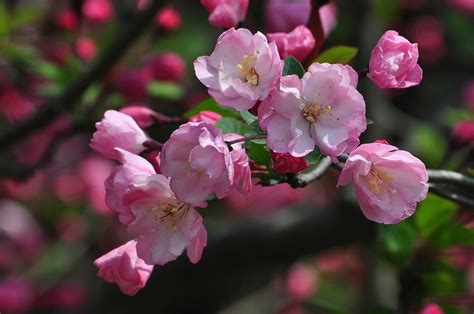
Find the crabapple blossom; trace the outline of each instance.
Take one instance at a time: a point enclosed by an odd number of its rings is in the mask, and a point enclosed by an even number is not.
[[[419,55],[418,52],[418,45],[410,43],[406,38],[398,35],[397,31],[389,30],[382,35],[372,52],[369,64],[369,69],[368,78],[380,88],[407,88],[413,86],[418,85],[422,79],[423,73],[421,68],[417,63]]]
[[[367,219],[380,223],[389,224],[395,224],[409,217],[415,212],[416,204],[426,198],[428,189],[428,175],[425,165],[417,158],[406,151],[400,150],[394,146],[378,143],[373,143],[362,145],[352,151],[341,173],[337,185],[341,186],[354,183],[358,203]]]
[[[438,305],[434,303],[428,303],[430,304],[426,304],[420,311],[419,314],[443,314],[445,313],[443,309]]]
[[[307,266],[303,264],[295,264],[289,271],[287,276],[286,285],[286,291],[293,299],[298,300],[305,300],[310,298],[315,292],[319,283],[318,280],[319,280],[318,275],[314,270]]]
[[[201,3],[206,9],[210,14],[209,17],[209,21],[211,25],[228,29],[229,28],[236,27],[240,22],[244,20],[246,15],[249,3],[249,0],[201,0]]]
[[[94,265],[99,269],[98,276],[103,278],[107,283],[116,283],[124,294],[132,296],[145,286],[153,270],[154,266],[147,263],[137,256],[137,248],[136,250],[137,241],[133,240],[109,252],[94,261]]]
[[[169,32],[178,30],[181,25],[182,21],[181,15],[179,11],[177,11],[174,7],[170,6],[165,7],[159,11],[155,17],[155,23],[157,27]]]
[[[361,94],[356,90],[357,80],[357,75],[351,67],[337,64],[323,64],[313,63],[301,80],[295,75],[283,76],[281,80],[280,90],[273,92],[260,106],[258,112],[260,127],[267,132],[267,144],[269,148],[278,153],[289,153],[295,157],[302,157],[314,150],[315,146],[319,147],[322,153],[334,159],[338,156],[355,148],[359,143],[359,136],[366,129],[365,108],[365,102]]]
[[[306,27],[301,25],[295,28],[292,32],[288,33],[273,33],[267,34],[267,37],[270,42],[274,41],[278,48],[279,53],[283,57],[293,56],[300,61],[304,61],[312,51],[315,45],[315,40],[310,30]]]
[[[241,28],[236,30],[232,28],[222,33],[218,39],[215,49],[210,56],[201,56],[194,63],[194,67],[197,78],[208,88],[208,92],[220,105],[238,110],[247,110],[253,107],[258,101],[266,98],[277,83],[281,75],[283,65],[275,43],[269,43],[264,35],[258,31],[254,36],[249,30]]]
[[[265,15],[266,27],[269,32],[288,32],[300,25],[306,25],[310,19],[311,9],[311,0],[268,0],[265,6]]]
[[[82,12],[85,18],[86,18],[92,22],[100,23],[104,23],[109,21],[113,17],[114,13],[114,9],[112,3],[108,0],[85,0],[82,7]]]
[[[323,5],[319,8],[319,14],[321,23],[325,38],[329,36],[332,31],[333,31],[337,24],[337,14],[338,12],[337,7],[334,2],[330,2]]]
[[[219,120],[222,118],[222,115],[212,111],[202,111],[197,114],[193,116],[189,117],[189,121],[192,122],[206,122],[214,126],[217,122]]]
[[[140,153],[145,150],[144,142],[148,140],[148,137],[145,133],[129,115],[113,110],[107,110],[104,115],[104,119],[100,122],[96,123],[97,130],[94,134],[90,144],[92,149],[108,158],[115,159],[119,157],[115,148],[120,148],[128,151],[132,153]]]
[[[182,125],[176,130],[172,134],[168,141],[164,145],[160,157],[160,165],[162,173],[170,178],[171,189],[176,193],[177,197],[183,201],[191,203],[196,206],[202,207],[206,206],[206,197],[210,194],[215,194],[220,200],[231,193],[234,182],[234,167],[232,157],[228,147],[220,130],[210,124],[203,122],[189,122]]]
[[[458,143],[461,144],[467,144],[474,143],[474,121],[464,120],[466,121],[461,121],[456,124],[453,130],[453,136]]]
[[[106,195],[105,200],[108,207],[118,213],[120,222],[124,224],[129,224],[134,218],[129,205],[124,198],[131,186],[141,184],[151,175],[155,174],[155,171],[152,165],[142,157],[121,149],[116,149],[121,165],[116,168],[105,182]]]
[[[148,128],[156,122],[156,118],[160,115],[158,113],[147,107],[142,105],[130,105],[124,107],[120,109],[120,112],[128,115],[133,118],[140,128],[144,129]]]
[[[306,169],[309,165],[303,157],[295,157],[287,153],[282,154],[276,153],[272,151],[271,153],[273,160],[273,168],[275,172],[283,174],[288,173],[297,173]]]
[[[75,44],[75,49],[78,56],[82,59],[86,61],[88,61],[95,57],[95,56],[97,52],[97,47],[95,43],[91,38],[83,36],[85,37],[82,37],[78,38]]]
[[[181,56],[175,53],[170,52],[166,52],[152,58],[147,64],[147,68],[150,70],[152,78],[159,81],[169,81],[176,82],[180,81],[184,74],[186,70],[186,66],[185,62]]]

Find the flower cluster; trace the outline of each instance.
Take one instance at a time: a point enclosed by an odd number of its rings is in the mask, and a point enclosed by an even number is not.
[[[335,163],[345,156],[347,160],[339,179],[338,186],[353,183],[362,212],[368,219],[385,224],[397,223],[414,213],[417,203],[426,197],[428,176],[424,164],[414,156],[382,141],[360,145],[360,136],[367,128],[365,100],[357,88],[359,76],[350,65],[315,62],[309,66],[306,73],[288,73],[283,71],[284,57],[293,55],[302,61],[310,55],[315,45],[313,34],[304,26],[298,26],[291,33],[253,34],[248,30],[231,28],[221,34],[211,55],[199,57],[194,63],[195,76],[208,88],[209,93],[219,105],[240,112],[255,122],[260,137],[265,136],[266,149],[270,150],[271,167],[263,166],[264,171],[285,177],[303,171],[310,166],[304,157],[316,152],[329,157]],[[237,191],[247,196],[256,180],[252,180],[251,163],[245,142],[252,139],[231,132],[223,133],[219,126],[221,115],[210,111],[203,111],[193,116],[173,132],[164,144],[157,143],[142,130],[160,119],[160,113],[131,106],[118,111],[107,111],[91,141],[91,146],[96,152],[119,162],[105,183],[107,204],[117,215],[120,222],[125,225],[133,240],[98,259],[95,264],[106,281],[117,283],[124,293],[132,295],[144,286],[152,271],[154,265],[162,265],[175,260],[185,252],[192,264],[199,261],[207,242],[207,233],[199,210],[206,207],[210,196],[222,200]],[[381,87],[403,88],[418,84],[421,79],[421,69],[417,64],[417,47],[393,31],[388,31],[373,50],[369,68],[369,78]],[[201,1],[211,13],[210,22],[225,27],[235,26],[245,12],[249,2]],[[297,62],[295,58],[288,58],[292,62]]]

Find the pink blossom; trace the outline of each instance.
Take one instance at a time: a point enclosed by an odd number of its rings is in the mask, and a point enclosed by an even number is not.
[[[349,152],[359,144],[359,136],[366,129],[365,108],[365,102],[362,96],[356,89],[357,81],[357,73],[349,66],[314,63],[301,80],[295,75],[286,76],[281,79],[280,91],[274,91],[259,107],[258,113],[261,129],[267,132],[267,144],[269,148],[278,153],[289,153],[295,157],[305,156],[314,150],[315,146],[319,147],[322,153],[334,159],[343,153]]]
[[[57,13],[55,18],[55,22],[57,26],[66,30],[75,30],[78,28],[79,24],[79,20],[76,14],[73,10],[62,10]]]
[[[240,192],[240,193],[247,196],[252,188],[252,184],[251,171],[249,163],[249,158],[243,145],[244,142],[239,142],[231,145],[232,149],[230,153],[231,155],[234,168],[234,177],[233,188]],[[224,138],[226,142],[234,141],[245,137],[237,134],[229,133],[224,135]]]
[[[191,122],[206,122],[214,126],[222,117],[221,115],[215,112],[211,111],[202,111],[197,114],[193,116],[191,116],[188,120]]]
[[[317,274],[310,268],[306,266],[301,264],[297,264],[292,267],[288,273],[287,277],[286,286],[286,290],[289,295],[293,298],[297,300],[302,300],[309,299],[315,292],[317,284],[316,276]]]
[[[108,158],[117,159],[118,155],[115,148],[120,148],[136,154],[140,153],[145,150],[144,142],[148,140],[147,136],[144,132],[131,117],[127,115],[114,110],[107,110],[104,115],[104,119],[100,122],[96,123],[96,130],[90,143],[92,149]]]
[[[338,186],[346,185],[353,182],[359,205],[367,219],[380,223],[389,224],[395,224],[411,216],[415,211],[417,203],[425,199],[428,191],[428,176],[425,165],[418,159],[406,151],[400,150],[396,147],[390,145],[375,143],[361,145],[352,151],[342,171],[338,181]]]
[[[85,0],[82,7],[82,12],[85,18],[93,22],[100,23],[105,23],[109,21],[113,17],[114,13],[114,8],[112,4],[109,0]]]
[[[274,87],[281,75],[283,64],[281,60],[275,43],[269,43],[264,35],[259,32],[254,35],[247,29],[240,29],[236,30],[232,28],[221,34],[212,55],[200,57],[193,63],[197,78],[208,88],[209,93],[221,106],[233,108],[240,111],[252,108],[258,101],[266,98]]]
[[[438,305],[434,303],[428,303],[430,304],[426,304],[420,311],[419,314],[443,314],[445,313],[443,309]]]
[[[99,270],[98,276],[103,278],[107,283],[116,283],[124,294],[132,296],[145,286],[155,266],[146,264],[142,259],[137,256],[136,241],[132,240],[95,260],[94,264]]]
[[[28,311],[32,307],[34,299],[34,289],[32,283],[26,279],[22,278],[6,278],[0,282],[0,308],[2,312],[11,313],[24,313]]]
[[[315,40],[310,30],[306,27],[301,25],[295,28],[292,32],[288,33],[273,33],[267,34],[267,37],[270,42],[274,41],[276,44],[281,57],[293,56],[299,60],[304,61],[309,55],[312,51],[315,45]]]
[[[75,46],[77,55],[82,59],[86,61],[88,61],[95,57],[95,56],[97,52],[97,48],[95,43],[91,38],[87,37],[81,37],[77,39]]]
[[[168,53],[163,53],[151,59],[147,64],[147,68],[151,71],[151,75],[153,79],[160,81],[164,81],[179,82],[182,78],[186,70],[186,66],[185,62],[181,56],[175,53],[167,52]]]
[[[456,124],[453,130],[453,136],[457,142],[461,144],[465,144],[474,143],[474,121],[470,121],[466,120],[467,121],[461,121]]]
[[[474,2],[471,0],[448,0],[448,2],[460,9],[466,12],[473,13],[474,13]]]
[[[283,154],[272,152],[273,164],[273,168],[275,172],[283,174],[288,173],[297,173],[302,171],[306,169],[309,165],[303,157],[294,157],[287,153]]]
[[[151,127],[156,121],[157,116],[158,118],[158,113],[147,107],[140,105],[130,105],[120,109],[120,112],[128,115],[133,118],[140,128],[145,129]]]
[[[33,113],[35,109],[35,106],[33,102],[15,89],[10,87],[6,87],[3,91],[0,92],[0,111],[5,115],[7,119],[14,122],[25,118]]]
[[[265,18],[267,31],[272,32],[288,32],[301,25],[306,25],[310,19],[311,9],[311,0],[268,0],[265,6]]]
[[[157,27],[169,32],[178,30],[181,25],[182,21],[180,12],[171,6],[166,6],[159,11],[155,17],[155,23]]]
[[[435,18],[431,16],[421,16],[416,19],[409,29],[408,34],[410,39],[418,44],[419,52],[419,57],[422,62],[433,63],[437,62],[445,55],[447,46],[444,34],[444,29],[441,23]]]
[[[321,6],[319,9],[320,20],[321,22],[324,34],[324,36],[326,39],[335,28],[337,24],[337,15],[338,11],[336,6],[334,2],[330,2]]]
[[[228,29],[229,28],[236,27],[240,22],[244,20],[246,15],[249,3],[249,0],[201,0],[201,3],[206,9],[210,14],[209,17],[209,21],[211,25]]]
[[[142,101],[146,99],[148,95],[147,85],[151,79],[151,74],[147,67],[143,69],[138,69],[130,70],[120,74],[115,84],[118,89],[123,95],[127,101],[134,102],[138,102]]]
[[[222,134],[220,130],[210,124],[203,122],[196,123],[192,122],[188,122],[173,132],[170,138],[164,145],[160,157],[160,165],[162,173],[170,178],[170,184],[172,189],[180,200],[202,207],[206,206],[206,199],[209,194],[215,194],[220,199],[229,195],[233,189],[235,172],[232,157]]]
[[[129,205],[124,198],[126,194],[133,185],[140,185],[150,176],[155,174],[155,171],[152,165],[145,159],[139,156],[121,149],[117,149],[117,152],[121,165],[116,168],[105,182],[105,187],[106,193],[105,200],[110,209],[114,210],[118,213],[120,222],[128,225],[134,218]]]
[[[111,213],[105,202],[106,193],[104,183],[109,176],[113,168],[112,163],[108,160],[94,156],[89,156],[82,160],[79,166],[79,174],[84,186],[86,197],[91,207],[97,214],[104,215]]]
[[[368,76],[379,88],[405,88],[418,85],[422,79],[423,73],[421,67],[417,64],[418,58],[418,48],[417,43],[413,44],[403,37],[398,35],[396,31],[390,30],[383,34],[375,47],[372,51],[369,67],[369,72]]]

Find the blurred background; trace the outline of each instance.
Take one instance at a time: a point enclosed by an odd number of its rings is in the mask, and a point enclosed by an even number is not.
[[[474,302],[474,208],[464,207],[431,195],[419,206],[415,215],[401,224],[390,226],[375,225],[364,218],[350,188],[335,189],[338,171],[329,170],[318,182],[303,189],[293,189],[286,184],[269,187],[256,186],[248,198],[234,195],[224,201],[213,201],[202,213],[210,237],[201,262],[194,266],[184,257],[163,267],[157,267],[145,288],[133,297],[122,295],[116,286],[99,279],[92,261],[128,240],[125,229],[104,203],[104,182],[114,165],[91,151],[88,145],[96,122],[101,119],[105,110],[134,106],[144,106],[176,118],[208,98],[206,90],[195,77],[192,63],[198,56],[210,54],[222,29],[210,26],[207,12],[199,1],[91,0],[0,0],[0,313],[223,313],[267,313],[290,314],[317,313],[473,313]],[[405,90],[381,91],[368,80],[361,80],[359,87],[367,102],[368,118],[374,121],[362,138],[362,143],[383,139],[418,156],[431,168],[441,168],[473,173],[474,111],[474,0],[341,0],[337,1],[313,1],[313,10],[325,5],[330,9],[319,12],[327,39],[315,38],[322,51],[337,45],[355,47],[359,50],[351,64],[358,72],[366,68],[373,46],[387,29],[394,29],[411,41],[418,43],[424,78],[420,86]],[[268,7],[274,0],[252,0],[243,27],[268,34],[268,23],[280,17],[270,14]],[[148,131],[157,141],[165,141],[178,123],[155,124]]]

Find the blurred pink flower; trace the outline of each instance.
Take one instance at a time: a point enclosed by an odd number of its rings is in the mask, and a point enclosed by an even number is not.
[[[327,38],[337,25],[337,16],[338,12],[337,7],[334,2],[329,2],[329,3],[322,5],[319,9],[319,13],[322,26],[324,34],[324,37]]]
[[[210,124],[214,126],[222,117],[221,115],[215,112],[211,111],[202,111],[197,114],[188,118],[189,122],[205,122]]]
[[[465,12],[474,13],[474,2],[471,0],[447,0],[449,3]]]
[[[17,90],[10,87],[8,87],[0,91],[0,112],[5,115],[7,119],[14,122],[25,118],[35,111],[35,107],[34,102],[27,97],[23,95]]]
[[[283,64],[281,60],[275,43],[269,43],[264,35],[259,32],[254,35],[248,30],[243,28],[236,30],[232,28],[220,35],[212,55],[199,57],[194,63],[195,73],[199,80],[207,87],[209,93],[220,105],[238,110],[247,110],[251,108],[260,100],[265,99],[276,84],[281,75]]]
[[[115,149],[118,148],[123,149],[136,154],[143,152],[145,149],[144,142],[148,140],[148,137],[145,133],[130,116],[114,110],[109,110],[105,112],[103,120],[95,124],[97,131],[94,133],[90,143],[92,149],[108,158],[117,159],[119,156]]]
[[[13,179],[3,179],[2,186],[7,196],[13,198],[21,200],[29,200],[37,198],[42,194],[41,192],[45,185],[45,176],[43,172],[37,171],[31,176],[26,180],[22,181],[18,181]]]
[[[416,209],[417,203],[425,199],[428,191],[428,176],[426,168],[422,161],[407,152],[390,145],[375,143],[361,145],[352,151],[339,177],[338,186],[342,186],[353,182],[359,205],[366,218],[379,223],[392,224],[398,223],[412,215]]]
[[[190,203],[196,206],[203,207],[207,204],[205,200],[210,194],[215,194],[220,199],[229,195],[233,190],[235,172],[231,154],[222,134],[220,130],[210,124],[203,122],[196,123],[191,122],[182,125],[176,130],[172,134],[168,141],[164,145],[160,157],[160,166],[162,173],[170,178],[170,184],[172,189],[180,200]]]
[[[304,61],[309,55],[312,51],[315,45],[315,40],[310,30],[304,26],[297,26],[292,32],[288,33],[271,33],[266,35],[269,42],[275,42],[281,57],[293,56],[300,61]]]
[[[147,98],[148,94],[148,84],[151,79],[151,75],[150,71],[146,68],[142,69],[137,69],[131,70],[121,73],[115,83],[117,88],[129,102],[139,102],[143,101]]]
[[[283,174],[288,173],[297,173],[302,171],[306,169],[309,165],[303,157],[295,157],[287,153],[282,154],[271,151],[272,156],[273,160],[273,168],[275,172]]]
[[[82,7],[82,12],[85,18],[92,22],[99,23],[105,23],[109,21],[113,18],[114,12],[114,8],[112,4],[109,0],[85,0]]]
[[[334,159],[338,156],[355,148],[359,143],[359,136],[366,129],[365,108],[365,102],[363,96],[356,90],[357,80],[357,75],[351,67],[338,64],[323,64],[313,63],[302,79],[295,75],[285,76],[281,78],[280,90],[276,90],[265,100],[261,104],[258,110],[258,116],[261,128],[268,133],[266,142],[269,148],[278,153],[289,153],[295,157],[303,157],[319,147],[322,153]]]
[[[82,180],[78,180],[77,173],[71,170],[64,170],[59,173],[52,178],[53,182],[53,186],[56,193],[59,199],[65,202],[71,203],[77,201],[82,198],[84,190],[84,184]]]
[[[265,5],[265,15],[266,27],[268,32],[289,32],[298,26],[307,24],[309,20],[311,12],[311,0],[268,0]]]
[[[179,82],[182,78],[186,70],[186,66],[185,62],[181,56],[175,53],[170,52],[166,52],[159,55],[155,57],[148,61],[146,67],[150,70],[152,78],[159,81],[164,81]]]
[[[423,74],[421,67],[417,64],[418,58],[418,48],[417,44],[411,44],[408,40],[403,37],[398,35],[396,31],[390,30],[383,34],[374,48],[370,59],[368,76],[374,84],[381,88],[405,88],[417,85],[421,82]]]
[[[79,20],[76,14],[73,10],[65,9],[58,12],[57,13],[55,17],[55,22],[57,26],[66,30],[75,30],[78,28],[79,24]]]
[[[429,16],[423,16],[417,18],[410,27],[408,33],[410,39],[418,44],[419,54],[419,59],[424,62],[431,63],[436,63],[445,55],[446,49],[446,43],[444,35],[444,30],[442,25],[436,18]]]
[[[106,193],[104,183],[109,176],[113,168],[113,166],[111,162],[102,158],[90,156],[82,160],[79,166],[79,176],[83,183],[87,199],[92,209],[98,214],[103,215],[110,214],[111,210],[106,206],[105,199]]]
[[[419,314],[443,314],[445,313],[443,309],[438,305],[434,303],[428,303],[430,304],[426,304],[420,311]]]
[[[25,313],[30,310],[33,304],[34,298],[34,288],[31,282],[26,279],[17,277],[18,278],[10,277],[12,278],[7,278],[0,281],[0,311],[4,312],[7,314],[18,314]]]
[[[249,0],[201,0],[201,3],[206,9],[210,14],[209,19],[210,24],[217,27],[221,27],[227,29],[237,26],[240,22],[244,20],[246,15],[249,3]]]
[[[146,264],[144,261],[137,256],[136,241],[132,240],[95,260],[94,264],[99,270],[98,276],[103,278],[107,283],[116,283],[124,294],[132,296],[145,286],[155,266]]]
[[[145,129],[150,127],[156,123],[156,118],[158,115],[156,112],[146,106],[137,104],[138,105],[129,105],[124,107],[120,109],[120,112],[128,115],[133,118],[140,128]]]
[[[286,284],[286,291],[290,297],[296,300],[305,300],[311,298],[317,289],[318,283],[317,274],[314,270],[307,266],[302,264],[298,264],[293,266],[292,266],[287,275]]]
[[[168,32],[175,31],[179,29],[182,23],[181,16],[180,12],[171,6],[169,5],[160,10],[155,17],[155,23],[158,28]]]
[[[94,58],[97,52],[97,47],[95,43],[91,38],[87,37],[84,36],[77,39],[75,45],[75,49],[78,56],[82,59],[86,61],[88,61]]]
[[[461,121],[459,122],[455,125],[452,133],[454,138],[458,143],[466,145],[467,144],[474,144],[474,121],[470,121],[466,120],[467,121]]]

